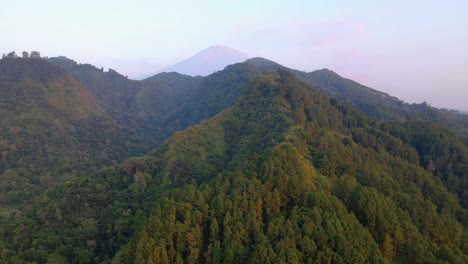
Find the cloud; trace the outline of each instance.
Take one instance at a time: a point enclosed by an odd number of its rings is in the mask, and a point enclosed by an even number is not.
[[[291,24],[289,30],[295,30],[300,38],[308,40],[305,43],[312,46],[328,46],[346,43],[355,42],[366,38],[368,34],[368,28],[366,24],[362,22],[353,20],[333,20],[319,23],[313,23],[301,21],[297,21]]]
[[[266,26],[256,25],[251,24],[247,21],[239,21],[226,30],[226,34],[229,34],[230,42],[241,48],[244,47],[249,54],[257,54],[263,56],[275,55],[274,53],[282,53],[291,55],[300,53],[304,54],[311,53],[316,54],[320,52],[330,54],[335,52],[339,49],[350,48],[354,48],[366,41],[369,34],[369,30],[367,25],[360,21],[348,19],[342,19],[340,20],[330,20],[322,22],[313,22],[305,20],[301,20],[289,21]]]
[[[248,21],[240,20],[227,30],[235,40],[229,42],[253,57],[258,56],[273,60],[286,66],[307,71],[323,68],[330,68],[349,77],[355,77],[359,81],[368,82],[369,78],[367,74],[362,73],[371,66],[371,56],[366,52],[368,48],[364,47],[370,36],[370,30],[367,24],[362,21],[354,19],[336,19],[323,21],[301,20],[297,19],[266,25],[256,25]]]

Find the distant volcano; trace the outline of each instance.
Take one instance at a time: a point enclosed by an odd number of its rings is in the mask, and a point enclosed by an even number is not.
[[[241,52],[225,46],[217,45],[208,48],[187,59],[168,67],[161,70],[155,73],[166,72],[177,72],[183,74],[194,76],[200,75],[202,76],[206,76],[212,73],[223,69],[227,66],[236,63],[242,62],[248,59],[247,54]]]

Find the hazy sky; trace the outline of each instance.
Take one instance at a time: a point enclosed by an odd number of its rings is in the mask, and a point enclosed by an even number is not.
[[[37,50],[46,56],[64,55],[79,62],[114,68],[130,76],[140,76],[184,59],[212,45],[221,44],[246,53],[251,57],[260,56],[290,67],[308,71],[324,68],[328,68],[343,76],[388,93],[408,102],[428,102],[434,106],[468,110],[468,0],[434,1],[430,0],[354,1],[273,1],[240,1],[166,1],[87,1],[48,0],[36,1],[7,0],[0,3],[0,52]]]

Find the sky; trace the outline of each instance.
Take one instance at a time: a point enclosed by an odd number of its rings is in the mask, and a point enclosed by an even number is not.
[[[112,68],[129,77],[138,77],[181,61],[212,45],[224,45],[246,53],[251,57],[263,57],[292,68],[307,71],[328,68],[343,76],[394,96],[410,103],[425,101],[434,106],[468,111],[468,0],[424,1],[417,0],[367,1],[305,1],[285,0],[189,1],[145,1],[141,0],[127,1],[111,0],[91,1],[47,0],[37,1],[7,0],[1,2],[0,15],[0,53],[38,50],[44,56],[66,56],[81,63],[90,63],[98,67]]]

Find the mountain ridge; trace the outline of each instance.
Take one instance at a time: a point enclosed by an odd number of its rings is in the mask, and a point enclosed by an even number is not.
[[[103,72],[94,66],[69,64],[70,68],[66,71],[79,80],[114,119],[124,116],[121,123],[135,129],[134,136],[144,132],[149,139],[160,138],[152,145],[140,138],[146,146],[157,146],[149,155],[132,158],[92,173],[68,176],[65,181],[50,186],[27,204],[1,213],[0,238],[3,253],[12,263],[33,262],[117,262],[130,263],[134,261],[157,262],[159,258],[174,262],[183,260],[245,262],[251,259],[264,263],[292,259],[298,262],[314,259],[318,261],[341,262],[351,259],[356,263],[389,261],[395,259],[418,263],[442,261],[463,262],[467,255],[466,209],[460,203],[468,165],[466,145],[455,136],[453,128],[443,130],[443,124],[420,118],[419,123],[397,112],[391,112],[393,120],[368,115],[364,109],[354,108],[352,99],[337,94],[341,80],[350,93],[356,89],[366,95],[368,90],[351,85],[336,75],[324,74],[328,88],[313,84],[308,73],[297,72],[268,63],[260,67],[247,63],[237,63],[206,77],[191,77],[173,73],[157,75],[147,80],[132,82],[116,72]],[[21,193],[20,185],[11,185],[10,181],[17,178],[17,173],[6,170],[0,176],[0,192],[14,193]],[[378,105],[370,91],[363,101],[371,105]],[[44,177],[40,182],[47,186],[50,178]],[[117,151],[126,151],[131,145],[127,144]]]
[[[330,96],[341,101],[345,101],[357,109],[378,120],[392,120],[396,121],[415,120],[421,119],[440,124],[449,128],[463,138],[468,139],[468,119],[464,115],[452,110],[440,109],[432,107],[426,103],[416,104],[408,104],[395,97],[388,94],[366,86],[350,79],[345,78],[328,69],[317,70],[310,72],[305,72],[288,68],[270,60],[262,58],[253,58],[246,61],[246,63],[254,65],[267,72],[273,72],[279,69],[287,70],[291,72],[302,81],[318,88]]]
[[[176,188],[159,200],[146,222],[133,239],[115,259],[116,263],[163,262],[192,259],[198,262],[221,260],[232,262],[258,261],[265,262],[292,259],[303,262],[309,259],[323,260],[323,252],[327,252],[327,257],[337,262],[349,260],[358,263],[395,258],[394,247],[388,245],[388,241],[397,241],[402,244],[397,249],[405,258],[431,262],[443,257],[437,245],[417,229],[426,225],[408,223],[406,213],[416,220],[419,214],[434,215],[435,211],[414,213],[407,210],[409,201],[401,201],[386,189],[387,184],[412,197],[415,203],[441,203],[436,197],[421,196],[395,179],[396,175],[391,166],[377,161],[389,159],[398,167],[408,164],[424,184],[418,183],[416,188],[428,188],[436,192],[448,193],[432,177],[417,164],[417,158],[406,161],[397,156],[407,153],[406,149],[397,155],[386,153],[378,154],[365,143],[347,139],[347,129],[362,130],[376,125],[365,123],[347,128],[345,120],[353,118],[356,113],[345,113],[306,85],[298,83],[289,72],[261,74],[251,82],[248,92],[237,104],[211,119],[175,135],[153,154],[156,164],[161,166],[145,172],[151,174],[156,182],[162,181]],[[320,233],[306,233],[303,224],[309,221],[315,223],[314,228],[328,234],[335,232],[327,223],[334,222],[339,228],[341,235],[351,237],[338,243],[320,241]],[[416,241],[402,239],[400,232],[417,237],[425,251],[434,252],[432,256],[419,254],[411,248]],[[381,164],[384,173],[372,182],[374,176],[364,174],[370,164]],[[378,204],[386,209],[385,218],[380,218],[366,208]],[[312,210],[320,210],[322,215],[328,216],[324,222],[309,217]],[[279,234],[272,229],[278,222],[292,228]],[[452,204],[462,215],[467,213],[452,200]],[[445,235],[432,230],[434,235],[444,240]],[[271,205],[271,197],[276,197],[277,207]],[[461,253],[453,253],[461,260],[467,258]],[[360,225],[366,229],[352,234]],[[342,260],[343,250],[347,251],[347,260]],[[313,246],[306,251],[304,241]],[[385,135],[386,140],[395,140],[391,135]],[[347,159],[354,160],[354,165],[343,161]],[[399,176],[410,179],[412,175],[404,174]],[[307,204],[307,196],[315,197]],[[287,243],[288,247],[282,248],[282,243]],[[346,209],[354,215],[346,215]],[[352,246],[345,241],[357,243]],[[357,162],[358,156],[365,159]],[[456,245],[464,244],[460,239]],[[463,221],[461,214],[457,221]],[[331,234],[330,240],[337,239]],[[386,234],[379,229],[388,230]],[[189,208],[190,214],[183,208]],[[332,220],[338,216],[341,220]]]

